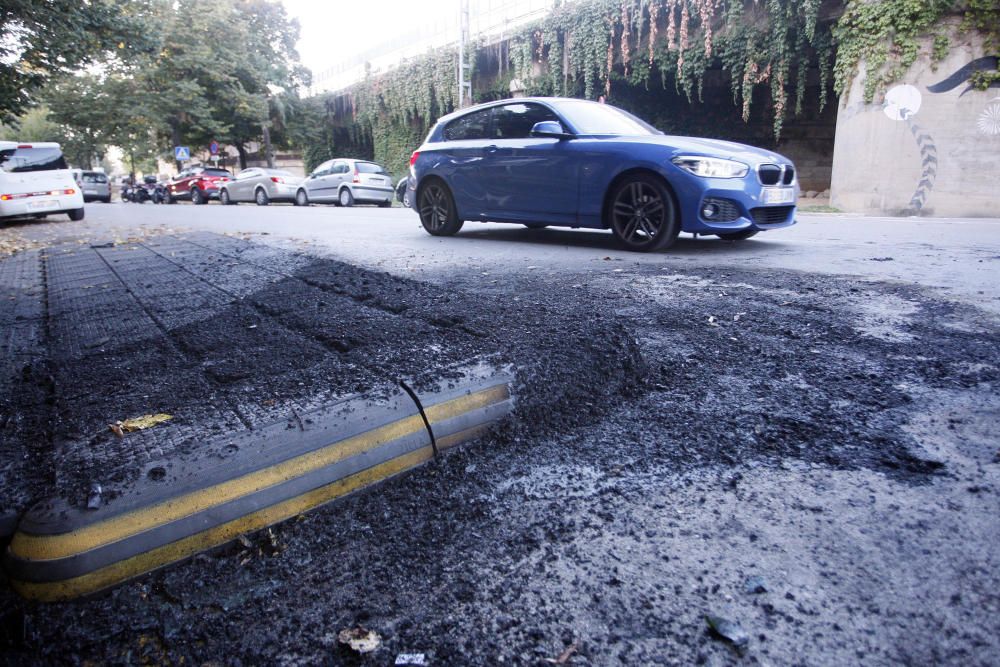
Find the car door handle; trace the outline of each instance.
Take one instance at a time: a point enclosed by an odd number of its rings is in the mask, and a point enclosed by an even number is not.
[[[495,154],[498,150],[498,146],[496,145],[491,145],[484,148],[484,152],[489,155]]]

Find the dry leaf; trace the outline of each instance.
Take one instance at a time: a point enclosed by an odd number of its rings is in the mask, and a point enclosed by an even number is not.
[[[381,645],[381,638],[376,632],[360,627],[344,629],[338,633],[338,639],[340,643],[348,645],[353,650],[359,653],[364,654],[372,652],[378,649]]]
[[[125,432],[132,432],[149,428],[172,419],[172,415],[160,413],[156,414],[151,414],[126,420],[123,422],[118,422]]]

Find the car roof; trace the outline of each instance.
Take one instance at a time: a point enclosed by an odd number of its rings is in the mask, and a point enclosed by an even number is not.
[[[469,113],[497,106],[504,106],[509,104],[526,103],[541,103],[556,107],[563,103],[582,103],[599,104],[596,102],[576,98],[556,97],[519,97],[515,98],[506,98],[459,109],[438,119],[438,123],[446,123],[456,118]]]
[[[0,141],[0,150],[6,150],[15,149],[19,147],[36,148],[59,148],[60,144],[56,142],[27,142],[5,141]]]

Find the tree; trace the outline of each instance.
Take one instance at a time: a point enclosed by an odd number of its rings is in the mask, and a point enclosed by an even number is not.
[[[84,66],[98,62],[125,64],[155,49],[155,23],[150,20],[154,8],[166,0],[91,0],[87,3],[76,0],[4,0],[0,13],[0,122],[11,123],[38,100],[37,94],[54,76],[74,71]]]

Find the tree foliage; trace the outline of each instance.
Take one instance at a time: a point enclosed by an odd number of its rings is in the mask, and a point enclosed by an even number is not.
[[[96,62],[119,65],[132,61],[149,52],[155,43],[155,26],[147,21],[153,3],[160,0],[91,0],[85,3],[78,0],[4,0],[0,10],[0,121],[9,123],[38,101],[38,92],[54,77]]]
[[[278,142],[284,141],[284,127],[298,105],[298,90],[309,83],[309,72],[299,64],[295,48],[299,29],[278,0],[141,0],[137,1],[93,0],[88,3],[65,3],[72,13],[59,2],[30,2],[19,0],[11,11],[5,10],[5,32],[23,30],[41,14],[60,15],[61,25],[90,17],[82,26],[92,30],[102,20],[108,25],[103,43],[98,40],[99,30],[90,39],[94,48],[63,49],[38,43],[33,50],[22,49],[15,68],[18,72],[36,71],[36,61],[61,64],[50,68],[29,97],[10,107],[12,113],[31,103],[46,101],[50,119],[61,127],[63,138],[70,138],[82,149],[72,158],[84,164],[99,160],[107,145],[121,146],[126,153],[144,162],[153,150],[166,157],[174,145],[206,146],[213,139],[236,146],[245,161],[247,144],[260,139],[266,125]],[[101,64],[87,73],[68,71],[88,61]],[[54,30],[30,32],[32,39],[56,39]],[[128,27],[135,35],[121,36],[111,28]]]

